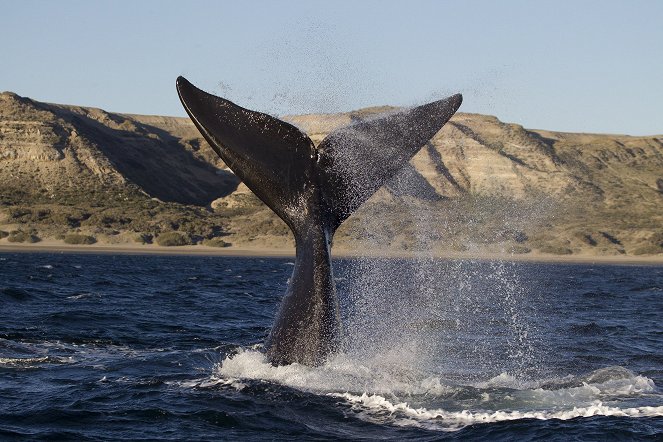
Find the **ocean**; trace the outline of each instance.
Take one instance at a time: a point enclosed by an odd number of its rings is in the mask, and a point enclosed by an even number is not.
[[[455,440],[663,440],[663,267],[441,260],[424,257],[416,259],[359,258],[337,259],[334,264],[344,327],[343,351],[320,367],[291,366],[273,367],[260,353],[293,266],[292,258],[261,258],[17,253],[0,253],[0,439],[5,440]]]

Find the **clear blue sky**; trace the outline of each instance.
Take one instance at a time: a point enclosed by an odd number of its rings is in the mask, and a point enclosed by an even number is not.
[[[461,111],[491,114],[527,127],[566,131],[647,134],[663,134],[663,1],[625,1],[360,1],[166,1],[64,1],[0,0],[1,25],[0,88],[43,101],[93,106],[116,112],[173,115],[184,115],[175,92],[175,77],[182,75],[209,92],[221,94],[243,106],[275,114],[345,111],[372,105],[411,105],[461,91],[465,98]]]

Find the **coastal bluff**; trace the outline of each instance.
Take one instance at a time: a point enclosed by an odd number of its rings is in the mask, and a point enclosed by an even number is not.
[[[586,256],[651,255],[663,254],[663,135],[639,136],[553,132],[526,128],[486,115],[459,113],[411,160],[410,165],[388,183],[339,229],[334,246],[337,250],[382,250],[395,253],[460,252]],[[9,92],[0,93],[0,245],[45,242],[115,244],[205,245],[210,247],[291,248],[293,241],[289,229],[246,188],[214,153],[188,118],[121,114],[88,107],[44,103]],[[299,115],[280,117],[306,132],[317,145],[333,129],[394,109],[379,107],[338,114]]]

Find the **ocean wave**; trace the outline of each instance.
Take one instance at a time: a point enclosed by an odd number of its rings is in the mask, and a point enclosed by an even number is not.
[[[362,418],[372,421],[397,425],[432,425],[445,429],[457,429],[467,425],[521,419],[568,419],[593,416],[621,416],[626,417],[663,416],[663,399],[652,379],[632,372],[622,367],[607,367],[584,375],[534,380],[523,379],[504,373],[481,382],[451,383],[442,376],[385,366],[373,365],[368,361],[357,362],[344,355],[339,355],[320,367],[309,367],[297,364],[274,366],[268,362],[264,354],[256,349],[241,349],[217,365],[211,380],[195,383],[198,387],[223,385],[241,391],[252,381],[264,381],[276,383],[305,392],[339,398]]]
[[[402,426],[411,425],[430,427],[432,423],[441,430],[458,430],[470,425],[485,423],[492,423],[525,419],[550,420],[550,419],[565,420],[583,417],[603,416],[626,417],[663,417],[663,406],[622,407],[606,405],[599,401],[595,401],[587,406],[582,406],[564,410],[532,410],[528,411],[512,410],[499,410],[493,411],[475,410],[449,411],[442,409],[417,408],[410,406],[406,402],[394,403],[382,396],[369,394],[355,395],[348,393],[339,393],[329,395],[340,398],[348,402],[355,411],[368,420],[383,423],[391,423]]]
[[[564,377],[538,380],[523,380],[506,373],[502,373],[486,381],[474,384],[479,388],[504,388],[525,391],[558,393],[563,392],[569,392],[575,398],[580,391],[589,391],[596,395],[629,395],[652,392],[656,391],[656,386],[652,380],[644,376],[638,375],[623,367],[615,366],[599,369],[587,374],[579,376],[568,375]]]
[[[70,357],[44,356],[38,357],[20,357],[16,358],[8,357],[0,357],[0,367],[11,368],[33,368],[45,364],[63,364],[72,363],[74,360]]]
[[[32,298],[31,294],[27,291],[23,289],[19,288],[9,287],[0,288],[0,299],[2,298],[9,299],[15,301],[24,301]]]
[[[101,298],[101,295],[97,293],[89,293],[87,292],[79,293],[78,292],[66,297],[66,299],[75,300],[83,299],[88,298]]]

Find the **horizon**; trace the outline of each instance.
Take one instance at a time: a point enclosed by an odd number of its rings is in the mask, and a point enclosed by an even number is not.
[[[293,1],[275,4],[259,0],[245,5],[199,1],[183,6],[171,1],[130,3],[125,1],[94,3],[75,0],[62,3],[30,1],[5,5],[6,23],[0,33],[9,42],[0,76],[0,88],[39,101],[99,108],[116,113],[186,117],[175,91],[175,79],[181,74],[206,91],[230,99],[241,106],[276,115],[344,112],[374,106],[411,106],[461,92],[465,100],[459,112],[493,115],[502,121],[549,131],[645,136],[662,134],[663,60],[659,55],[663,32],[656,19],[663,14],[663,3],[650,1],[561,3],[509,1],[498,4],[476,1],[460,3],[419,1],[414,6],[391,2],[334,3]]]

